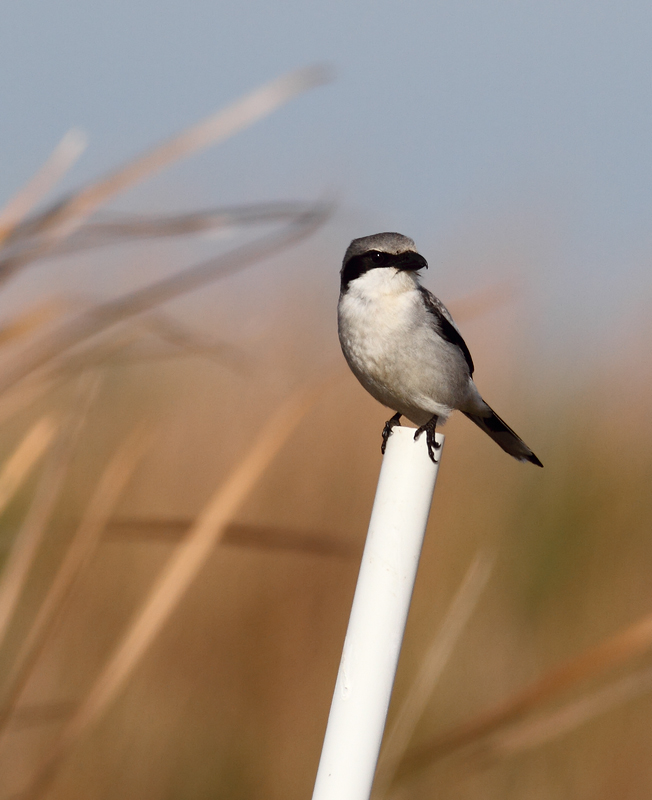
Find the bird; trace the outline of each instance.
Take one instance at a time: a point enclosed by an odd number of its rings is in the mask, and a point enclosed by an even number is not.
[[[355,377],[377,401],[395,412],[383,428],[381,450],[383,454],[394,427],[405,417],[416,425],[415,441],[425,432],[428,452],[432,462],[437,463],[435,452],[440,446],[435,437],[436,426],[445,422],[454,410],[458,409],[487,434],[506,452],[518,460],[544,466],[535,454],[483,399],[473,380],[474,366],[470,352],[451,315],[442,302],[420,283],[420,271],[428,267],[426,259],[418,252],[412,239],[396,232],[384,232],[354,239],[346,250],[340,273],[340,292],[338,304],[338,334],[344,356]]]

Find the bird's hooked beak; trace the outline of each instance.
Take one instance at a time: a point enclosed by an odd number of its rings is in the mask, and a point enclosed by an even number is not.
[[[397,269],[404,271],[417,271],[428,268],[428,264],[425,258],[416,252],[409,251],[401,254],[398,256],[392,265]]]

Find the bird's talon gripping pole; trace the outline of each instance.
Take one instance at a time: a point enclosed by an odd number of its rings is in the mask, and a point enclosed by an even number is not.
[[[438,420],[438,415],[433,415],[429,421],[424,425],[418,428],[414,435],[414,439],[416,442],[424,431],[426,433],[427,447],[429,456],[433,463],[438,463],[434,456],[434,450],[440,449],[441,445],[436,438],[436,427]]]
[[[382,434],[382,439],[381,452],[384,456],[388,440],[392,432],[392,430],[396,425],[400,426],[400,421],[402,414],[398,412],[393,415],[391,419],[386,422]]]

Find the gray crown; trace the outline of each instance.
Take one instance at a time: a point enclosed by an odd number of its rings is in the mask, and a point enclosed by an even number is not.
[[[409,252],[417,252],[415,243],[412,239],[396,232],[384,232],[368,236],[355,239],[352,241],[346,251],[343,261],[344,265],[353,257],[360,255],[372,250],[394,254]]]

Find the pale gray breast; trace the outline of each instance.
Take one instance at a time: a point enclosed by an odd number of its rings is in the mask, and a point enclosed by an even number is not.
[[[468,391],[468,369],[463,356],[458,348],[438,336],[432,317],[424,307],[419,292],[415,290],[384,298],[382,302],[366,303],[354,296],[343,296],[340,303],[339,326],[342,347],[350,367],[367,390],[382,403],[406,414],[410,419],[414,418],[413,410],[417,408],[426,409],[429,415],[457,407]]]

